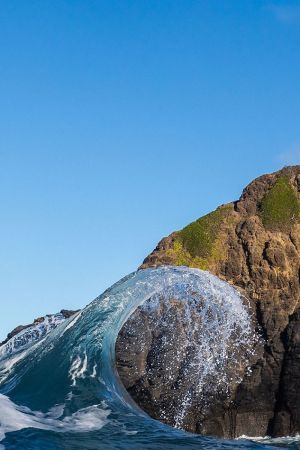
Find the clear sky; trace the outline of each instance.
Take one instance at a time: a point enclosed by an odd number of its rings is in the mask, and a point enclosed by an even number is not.
[[[0,339],[17,324],[30,322],[34,317],[66,308],[81,308],[113,283],[136,268],[161,238],[221,204],[238,198],[243,187],[256,176],[279,169],[283,165],[300,163],[300,1],[210,0],[30,0],[1,0],[0,5],[0,191],[1,210],[0,233]]]

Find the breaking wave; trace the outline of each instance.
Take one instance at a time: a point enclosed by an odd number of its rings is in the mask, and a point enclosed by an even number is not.
[[[233,287],[204,271],[179,267],[164,267],[135,272],[118,282],[73,317],[65,320],[58,315],[48,317],[47,322],[17,335],[0,348],[0,449],[41,450],[152,449],[247,449],[266,448],[263,444],[244,439],[229,441],[194,435],[153,420],[134,403],[123,386],[115,369],[115,344],[120,329],[137,307],[156,308],[158,298],[164,297],[166,309],[171,299],[183,303],[190,335],[194,339],[196,351],[188,369],[192,387],[202,396],[208,375],[215,376],[217,386],[226,387],[227,379],[226,365],[241,363],[239,351],[242,347],[245,368],[255,338],[251,326],[249,311],[240,295]],[[176,424],[179,429],[185,414],[185,409],[190,399],[188,395],[182,400],[176,415]],[[192,329],[194,315],[201,315],[201,329]]]

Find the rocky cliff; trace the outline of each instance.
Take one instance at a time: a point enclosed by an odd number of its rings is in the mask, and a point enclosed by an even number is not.
[[[183,265],[207,270],[236,287],[249,301],[254,314],[254,325],[261,334],[263,345],[252,362],[251,371],[243,374],[241,383],[224,396],[220,395],[213,398],[208,408],[203,409],[202,404],[196,399],[187,412],[183,427],[189,431],[232,438],[245,434],[250,436],[265,435],[293,435],[300,432],[300,199],[300,166],[285,168],[278,172],[259,177],[245,188],[239,200],[221,207],[162,240],[142,264],[141,269],[163,265]],[[167,369],[168,357],[163,364],[157,362],[156,356],[162,348],[157,327],[158,317],[144,312],[140,307],[122,328],[116,345],[117,367],[123,383],[137,403],[153,417],[174,425],[170,416],[165,414],[166,407],[175,402],[179,392],[167,383],[158,383]],[[179,319],[172,328],[173,344],[179,348],[182,344],[182,332]],[[137,337],[141,331],[144,336],[142,346]],[[185,384],[181,389],[188,389],[188,379]]]

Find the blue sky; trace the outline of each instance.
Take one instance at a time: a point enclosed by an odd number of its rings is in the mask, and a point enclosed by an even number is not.
[[[0,4],[0,190],[1,210],[0,233],[0,338],[19,323],[27,323],[37,316],[67,308],[77,308],[83,306],[120,278],[135,269],[161,238],[221,204],[238,198],[243,187],[256,176],[279,169],[283,165],[300,163],[300,5],[298,1],[141,0],[132,1],[98,0],[2,0]]]

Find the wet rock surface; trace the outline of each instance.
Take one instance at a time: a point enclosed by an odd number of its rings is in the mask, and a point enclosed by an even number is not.
[[[260,333],[264,343],[262,349],[258,349],[250,371],[242,374],[242,381],[226,393],[214,394],[206,408],[197,396],[187,412],[182,427],[193,432],[232,438],[243,435],[254,436],[270,435],[275,436],[294,435],[300,432],[300,289],[299,281],[300,265],[300,229],[299,218],[300,166],[285,168],[278,172],[260,177],[245,188],[239,200],[223,207],[163,239],[142,264],[141,269],[163,265],[183,265],[208,270],[234,286],[248,299],[255,318],[254,326]],[[153,417],[173,425],[171,416],[164,413],[180,400],[181,392],[165,380],[169,365],[167,356],[163,364],[157,358],[162,348],[160,331],[157,325],[160,321],[162,312],[148,314],[139,307],[121,330],[116,346],[117,366],[122,381],[136,402]],[[173,341],[169,336],[173,349],[169,352],[170,359],[175,348],[181,352],[187,339],[183,334],[179,311],[174,311],[176,318],[172,326]],[[189,380],[186,376],[182,389],[188,389]],[[187,356],[182,351],[181,364]]]

